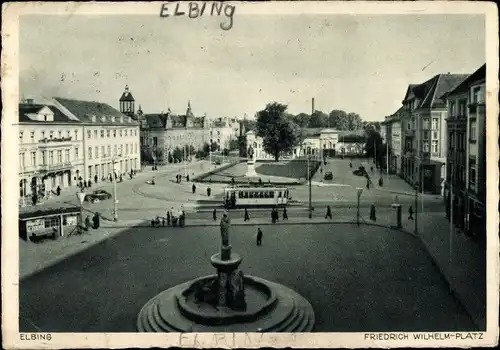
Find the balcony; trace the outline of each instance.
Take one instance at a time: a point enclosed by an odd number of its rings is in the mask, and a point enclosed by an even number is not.
[[[44,138],[39,140],[39,147],[40,147],[63,146],[68,145],[71,143],[72,137],[63,137],[59,138]]]
[[[45,172],[56,171],[61,171],[68,170],[72,168],[72,163],[70,162],[64,162],[62,163],[55,164],[49,165],[40,165],[39,167],[39,171]]]

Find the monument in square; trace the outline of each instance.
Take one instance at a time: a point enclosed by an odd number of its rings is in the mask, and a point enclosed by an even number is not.
[[[242,256],[231,251],[230,238],[231,226],[229,216],[225,212],[220,222],[221,248],[219,252],[211,256],[210,261],[218,273],[203,277],[175,286],[160,293],[147,302],[139,312],[137,320],[137,331],[142,332],[311,332],[314,326],[315,318],[312,306],[305,298],[286,286],[257,277],[245,275],[238,268],[243,260]]]
[[[252,144],[254,144],[255,137],[255,133],[253,131],[249,131],[246,135],[249,146],[247,150],[247,171],[245,175],[245,176],[249,178],[258,177],[258,176],[255,170],[255,151],[252,146]]]

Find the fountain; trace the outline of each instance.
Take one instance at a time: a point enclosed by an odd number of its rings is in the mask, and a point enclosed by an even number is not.
[[[238,268],[243,259],[239,254],[232,253],[229,241],[230,220],[226,212],[224,214],[220,226],[222,240],[221,251],[210,258],[211,264],[217,269],[217,274],[203,277],[176,286],[160,293],[147,302],[138,314],[137,325],[138,332],[311,332],[314,326],[315,316],[312,307],[306,299],[288,287],[256,277],[244,275]]]

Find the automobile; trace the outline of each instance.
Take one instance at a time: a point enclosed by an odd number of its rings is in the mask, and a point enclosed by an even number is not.
[[[112,197],[112,195],[106,191],[102,190],[96,190],[86,195],[84,200],[88,202],[95,203],[96,203],[102,200],[108,199]]]
[[[331,172],[326,172],[324,176],[324,180],[332,180],[333,178],[333,173]]]
[[[358,169],[353,171],[353,174],[357,176],[364,176],[366,175],[366,171],[364,167],[362,166],[361,165]]]
[[[215,163],[215,165],[221,165],[221,160],[217,160],[213,163]]]

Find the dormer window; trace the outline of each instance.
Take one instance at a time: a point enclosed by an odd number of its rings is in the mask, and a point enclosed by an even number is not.
[[[120,119],[120,123],[123,123],[123,116],[121,116]]]
[[[55,132],[51,131],[50,130],[49,138],[52,139],[53,137],[53,133]]]
[[[101,116],[101,122],[106,122],[106,117],[105,116]]]
[[[92,122],[96,122],[96,116],[95,115],[91,115],[91,120]]]
[[[115,117],[113,116],[111,116],[111,122],[115,123],[113,122],[115,122]]]

